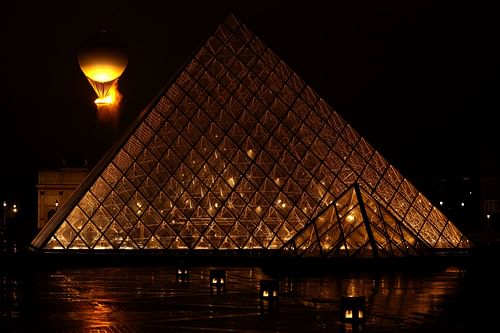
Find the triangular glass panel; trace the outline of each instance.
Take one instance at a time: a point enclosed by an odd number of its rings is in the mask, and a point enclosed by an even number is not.
[[[214,249],[214,248],[210,242],[204,237],[201,237],[194,247],[194,249],[203,249],[205,250],[210,249]]]
[[[90,248],[84,240],[78,236],[73,240],[73,241],[68,248],[68,249],[81,250],[85,250],[90,249]]]
[[[64,247],[63,247],[61,243],[53,236],[48,242],[45,247],[45,249],[52,250],[60,250],[66,248]]]
[[[139,248],[135,242],[130,238],[132,237],[127,236],[120,246],[120,249],[126,250],[130,250],[139,249]]]
[[[109,250],[114,249],[113,245],[103,236],[101,236],[94,246],[94,250]]]
[[[154,249],[155,250],[162,249],[164,248],[161,243],[157,238],[153,236],[149,240],[146,244],[144,248],[146,249],[150,249],[150,250]]]
[[[260,244],[252,235],[248,240],[246,244],[244,245],[244,249],[261,249],[263,248],[262,244]]]
[[[231,239],[230,237],[226,236],[221,243],[218,248],[220,250],[232,250],[240,248],[238,244]]]

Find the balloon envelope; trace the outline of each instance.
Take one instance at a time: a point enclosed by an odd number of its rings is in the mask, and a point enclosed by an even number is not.
[[[124,46],[117,38],[110,33],[106,32],[100,32],[92,36],[82,43],[78,56],[79,65],[84,74],[90,79],[99,82],[108,82],[116,79],[121,76],[125,69],[128,61]]]

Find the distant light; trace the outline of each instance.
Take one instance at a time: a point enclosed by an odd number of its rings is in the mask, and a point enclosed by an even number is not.
[[[440,206],[443,206],[444,202],[442,201],[439,202]]]
[[[464,202],[462,202],[461,205],[463,208],[465,206]]]
[[[491,216],[490,214],[486,214],[486,218],[489,220]]]

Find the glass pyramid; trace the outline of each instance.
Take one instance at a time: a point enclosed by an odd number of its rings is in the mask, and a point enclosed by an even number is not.
[[[201,47],[180,73],[139,117],[129,130],[102,159],[70,199],[53,217],[32,242],[32,247],[45,251],[100,250],[284,250],[294,244],[297,254],[334,256],[355,247],[359,251],[377,245],[381,252],[400,255],[419,250],[421,243],[430,248],[467,248],[471,245],[461,232],[421,193],[391,165],[283,61],[231,13]],[[357,183],[367,211],[375,243],[358,243],[358,238],[365,237],[362,231],[346,234],[347,220],[340,217],[336,204],[353,205],[351,189]],[[324,233],[315,234],[316,240],[304,244],[314,228],[324,228]],[[339,235],[335,228],[344,230],[343,250],[339,240],[326,240]]]
[[[405,256],[425,254],[430,247],[424,240],[419,239],[413,231],[406,227],[385,208],[356,184],[355,184],[320,213],[292,238],[283,248],[291,254],[298,256],[330,257],[335,256],[381,257]]]

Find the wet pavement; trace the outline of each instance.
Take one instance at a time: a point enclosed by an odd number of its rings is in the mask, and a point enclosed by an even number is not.
[[[0,312],[0,332],[234,332],[465,332],[495,328],[496,305],[489,306],[485,303],[490,296],[493,301],[498,298],[498,272],[472,272],[453,267],[434,272],[411,273],[407,272],[348,272],[314,276],[273,273],[257,267],[189,267],[189,279],[185,283],[177,279],[177,266],[135,266],[131,267],[72,267],[40,270],[0,270],[1,303]],[[348,294],[366,296],[365,321],[359,325],[345,324],[340,319],[340,297]],[[261,302],[259,294],[260,282],[263,278],[279,280],[279,299],[273,303]],[[218,290],[209,286],[209,271],[216,268],[226,270],[226,287]]]

